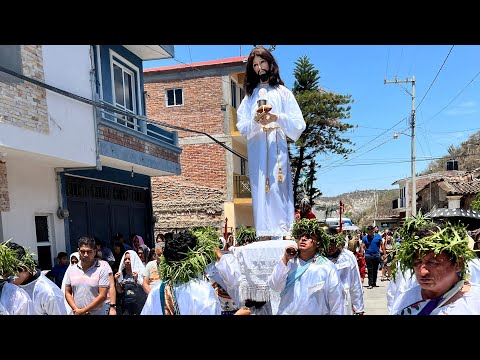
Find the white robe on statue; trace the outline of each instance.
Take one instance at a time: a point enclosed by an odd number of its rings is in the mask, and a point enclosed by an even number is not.
[[[310,264],[308,268],[302,275],[286,292],[280,296],[280,302],[277,314],[280,315],[345,315],[345,302],[343,290],[343,286],[338,276],[337,270],[334,264],[329,260],[321,256],[316,262]],[[288,261],[286,267],[280,258],[277,264],[268,280],[268,284],[273,290],[281,292],[285,287],[289,273],[295,273],[298,267],[304,265],[304,261],[297,257]]]
[[[186,283],[175,286],[173,290],[176,298],[180,315],[221,315],[221,305],[213,287],[208,281],[197,279],[193,279]],[[160,288],[162,281],[157,281],[151,288],[144,306],[140,315],[163,315],[160,293]]]
[[[251,96],[245,96],[237,110],[237,127],[240,133],[247,139],[248,147],[248,161],[255,229],[257,236],[265,236],[280,237],[290,235],[291,227],[294,221],[294,211],[293,184],[290,167],[286,136],[295,141],[300,137],[306,126],[301,110],[292,92],[284,86],[274,88],[268,85],[258,85]],[[264,131],[261,124],[257,123],[254,119],[257,107],[258,94],[260,87],[267,90],[267,101],[272,107],[271,113],[278,115],[277,122],[269,123],[266,128],[278,128]],[[278,181],[279,163],[283,177],[283,182]],[[265,187],[266,177],[268,175],[270,189],[267,193]]]

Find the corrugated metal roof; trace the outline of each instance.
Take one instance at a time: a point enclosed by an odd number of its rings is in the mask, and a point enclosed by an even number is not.
[[[439,208],[441,209],[437,209],[430,212],[425,215],[427,217],[433,218],[448,217],[460,217],[473,218],[480,219],[480,211],[473,210],[469,209],[465,209],[457,208],[451,209]]]

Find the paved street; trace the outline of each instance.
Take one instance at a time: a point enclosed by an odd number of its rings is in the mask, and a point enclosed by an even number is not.
[[[374,287],[373,289],[367,289],[368,283],[368,278],[365,278],[364,283],[364,297],[365,315],[388,315],[386,297],[386,291],[389,281],[381,281],[381,271],[378,271],[377,282],[378,287]]]

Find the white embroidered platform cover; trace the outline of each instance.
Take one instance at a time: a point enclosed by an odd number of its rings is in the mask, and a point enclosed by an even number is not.
[[[280,293],[272,290],[267,284],[267,280],[273,269],[278,263],[283,255],[286,247],[292,245],[296,246],[296,242],[292,240],[268,240],[264,241],[259,241],[243,246],[230,248],[237,260],[242,275],[239,286],[240,299],[242,303],[248,299],[256,301],[270,301],[272,308],[272,314],[276,314],[280,298]]]

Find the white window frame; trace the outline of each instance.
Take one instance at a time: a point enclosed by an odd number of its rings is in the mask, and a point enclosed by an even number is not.
[[[180,88],[179,87],[175,88],[165,89],[165,101],[166,107],[174,107],[183,106],[184,104],[184,95],[183,88]],[[175,92],[177,90],[181,90],[182,94],[182,102],[181,104],[177,104]],[[173,92],[174,99],[174,103],[173,105],[169,105],[168,102],[168,92],[171,91]]]
[[[56,250],[54,234],[53,227],[53,213],[34,213],[34,218],[33,220],[35,225],[35,217],[47,217],[48,234],[49,242],[41,241],[40,243],[36,237],[36,227],[34,225],[35,231],[35,249],[34,254],[35,260],[39,263],[39,256],[36,252],[37,247],[41,247],[50,246],[50,258],[52,266],[54,254],[56,254]]]
[[[112,90],[112,102],[114,106],[129,113],[143,115],[141,100],[138,94],[141,94],[140,87],[140,75],[139,68],[127,60],[111,49],[109,49],[111,82]],[[125,105],[117,104],[116,99],[114,73],[114,65],[119,67],[126,73],[130,75],[134,83],[132,89],[133,111],[129,109],[126,109]],[[139,130],[138,120],[133,117],[133,123],[130,123],[132,126],[129,127],[124,116],[117,114],[115,117],[115,121],[121,125],[131,128],[133,126],[134,130]],[[123,75],[122,80],[123,82]]]

